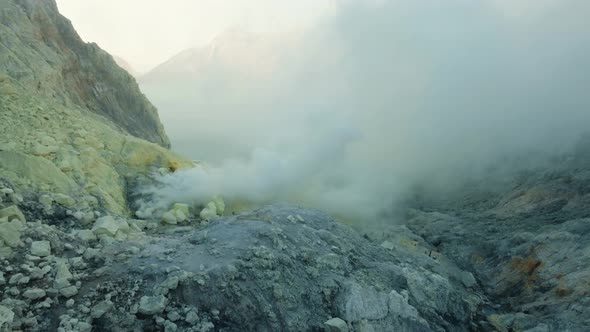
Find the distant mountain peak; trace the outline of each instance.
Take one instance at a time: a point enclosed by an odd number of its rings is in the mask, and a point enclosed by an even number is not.
[[[284,41],[273,36],[261,35],[237,28],[230,28],[213,38],[210,43],[202,47],[190,48],[182,51],[156,67],[146,74],[141,76],[140,80],[144,82],[181,76],[185,78],[204,76],[203,71],[218,70],[237,75],[245,75],[249,77],[265,77],[273,73],[278,65],[281,52],[281,45]]]

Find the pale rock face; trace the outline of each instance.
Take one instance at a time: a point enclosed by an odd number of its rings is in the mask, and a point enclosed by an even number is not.
[[[226,209],[225,203],[222,197],[221,196],[217,196],[213,199],[213,203],[215,204],[217,214],[221,216],[225,211],[225,207]]]
[[[62,260],[57,263],[56,268],[56,272],[53,287],[61,292],[62,290],[71,286],[70,282],[73,278],[73,276],[69,269],[69,265],[66,261]],[[68,295],[72,291],[71,289],[65,291]]]
[[[48,241],[36,241],[31,244],[31,253],[33,256],[44,257],[49,256],[51,253],[51,249],[50,242]]]
[[[152,219],[153,217],[153,212],[156,210],[153,208],[145,208],[147,209],[137,210],[135,213],[135,214],[138,218],[146,220],[148,219]]]
[[[8,221],[8,217],[0,217],[0,258],[4,258],[10,256],[12,253],[12,249],[18,247],[21,243],[20,236],[24,226],[19,217],[13,218],[11,222]],[[8,215],[15,216],[10,214]]]
[[[8,150],[6,151],[0,151],[0,174],[4,176],[14,184],[21,187],[38,186],[47,190],[52,189],[56,191],[65,193],[73,191],[76,186],[75,182],[60,170],[50,161],[44,158],[30,155],[14,150]],[[7,133],[12,140],[20,140],[19,135],[16,133]],[[0,121],[0,126],[1,130],[9,131],[11,128],[2,128],[2,121]],[[0,119],[3,115],[4,114],[0,114]],[[27,124],[22,123],[23,127]]]
[[[171,277],[167,279],[161,284],[161,287],[163,287],[167,289],[172,290],[176,289],[178,287],[179,279],[178,277]]]
[[[76,201],[71,197],[67,195],[57,193],[54,197],[55,202],[63,206],[68,207],[72,207],[76,205]]]
[[[363,287],[355,283],[348,285],[342,296],[346,296],[346,301],[343,301],[340,311],[342,312],[342,317],[348,321],[353,322],[359,321],[364,319],[377,320],[387,316],[388,312],[388,295],[385,293],[379,292],[373,288],[367,287]]]
[[[43,136],[41,139],[41,144],[45,146],[53,146],[57,143],[55,139],[49,136]]]
[[[142,233],[141,232],[137,232],[135,228],[130,227],[126,220],[122,219],[116,219],[111,216],[105,216],[96,220],[92,230],[95,236],[103,240],[110,238],[113,238],[117,240],[122,241],[128,239],[130,235],[136,237]],[[85,233],[84,236],[88,236]]]
[[[477,282],[475,278],[472,273],[468,272],[466,272],[462,274],[461,279],[462,284],[466,287],[470,288],[474,287],[477,283]]]
[[[225,202],[221,196],[215,196],[212,201],[207,204],[205,208],[203,208],[199,215],[201,219],[207,221],[211,220],[216,217],[222,216],[225,211]]]
[[[55,279],[58,280],[62,279],[66,280],[70,280],[74,277],[73,276],[69,269],[69,264],[64,261],[60,261],[56,266],[56,274]]]
[[[97,219],[92,230],[96,236],[101,235],[115,236],[119,230],[120,225],[118,221],[116,221],[113,217],[109,216],[105,216]]]
[[[182,212],[185,216],[189,216],[190,215],[189,208],[188,204],[179,203],[175,203],[173,206],[172,210],[179,212]]]
[[[81,321],[79,321],[75,326],[75,331],[84,332],[91,332],[92,328],[92,324],[91,326],[89,323]]]
[[[97,240],[97,238],[93,231],[91,230],[78,230],[73,232],[73,234],[79,239],[84,242],[89,242]]]
[[[384,241],[383,243],[382,241],[381,247],[383,247],[383,248],[391,250],[394,249],[395,245],[390,241]]]
[[[188,218],[188,217],[183,211],[179,210],[175,210],[174,214],[177,220],[180,222],[186,221]]]
[[[167,298],[161,294],[157,296],[143,296],[140,300],[139,308],[139,312],[143,314],[150,315],[162,313],[166,307],[167,303]]]
[[[130,233],[130,227],[128,223],[125,219],[118,219],[118,233],[121,233],[126,234]]]
[[[207,204],[207,205],[200,213],[200,218],[204,220],[208,221],[218,216],[217,211],[217,207],[215,203],[211,202]]]
[[[168,321],[169,320],[173,322],[177,322],[176,321],[180,320],[181,316],[180,315],[177,311],[172,311],[167,314]]]
[[[108,301],[103,301],[92,307],[91,312],[91,316],[96,319],[101,317],[106,313],[110,311],[113,307],[113,303]]]
[[[0,191],[3,195],[10,195],[14,194],[14,190],[13,190],[10,188],[2,188]]]
[[[133,219],[129,221],[130,228],[133,230],[137,232],[140,232],[148,227],[148,222],[144,220],[137,219]]]
[[[0,245],[0,258],[6,258],[10,257],[12,253],[12,249],[9,247],[5,247],[7,246]]]
[[[78,290],[76,286],[69,286],[59,290],[60,294],[65,297],[68,298],[75,296],[78,292]]]
[[[2,305],[0,305],[0,331],[9,331],[14,318],[14,312],[8,308]]]
[[[16,273],[18,274],[14,274],[9,280],[9,283],[10,285],[14,285],[21,282],[19,281],[24,278],[26,277],[21,273]]]
[[[193,324],[199,320],[198,314],[194,311],[190,311],[186,316],[185,321],[190,324]]]
[[[53,153],[55,153],[60,149],[56,146],[46,146],[39,144],[35,144],[31,150],[31,154],[38,156],[47,156]]]
[[[92,197],[96,202],[98,197],[108,211],[125,215],[127,208],[124,177],[130,175],[147,174],[152,167],[162,166],[171,167],[192,167],[193,163],[157,145],[119,133],[101,118],[88,117],[79,111],[66,109],[57,105],[49,110],[68,114],[61,122],[57,120],[64,115],[46,114],[49,121],[56,118],[56,123],[45,129],[49,135],[56,138],[61,149],[50,156],[37,156],[26,149],[31,139],[28,133],[35,136],[36,122],[25,118],[37,116],[33,113],[27,114],[27,107],[21,108],[19,116],[24,117],[23,121],[9,127],[7,117],[18,118],[10,112],[0,114],[0,131],[7,135],[0,135],[0,145],[4,139],[18,143],[13,150],[0,151],[0,175],[21,189],[33,189],[33,191],[52,192],[54,200],[65,207],[71,208],[77,203],[72,197]],[[78,145],[72,145],[72,137],[76,136],[75,129],[86,126],[97,141],[85,140]],[[49,206],[49,199],[44,199],[44,205]],[[47,123],[38,123],[39,127],[47,126]]]
[[[165,224],[169,224],[174,225],[178,222],[176,217],[172,211],[167,211],[169,212],[165,212],[162,216],[162,220]]]
[[[128,234],[125,233],[121,231],[119,231],[114,237],[115,240],[120,241],[124,241],[128,239]],[[101,238],[101,241],[105,241],[105,240],[110,242],[110,238],[111,240],[110,236],[109,238]]]
[[[390,312],[402,318],[418,319],[418,312],[416,308],[412,306],[408,303],[408,295],[407,291],[402,291],[402,295],[394,290],[392,290],[389,295],[388,307]]]
[[[348,332],[348,328],[347,323],[343,320],[339,318],[334,318],[325,322],[326,330],[330,332]]]
[[[93,219],[94,221],[95,216],[93,212],[89,211],[89,212],[84,213],[81,219],[80,220],[83,225],[87,225],[91,223],[92,223]]]
[[[176,224],[188,220],[190,213],[188,204],[179,203],[175,203],[172,208],[172,209],[166,212],[162,216],[162,221],[167,224]]]
[[[4,217],[8,218],[8,221],[12,221],[15,219],[19,220],[22,224],[26,223],[26,218],[18,208],[18,207],[14,205],[0,210],[0,218]]]
[[[36,280],[36,279],[40,279],[42,278],[50,272],[51,272],[52,268],[52,267],[48,265],[41,268],[37,268],[39,267],[33,268],[33,270],[31,272],[31,279]]]
[[[33,300],[35,300],[43,298],[46,296],[46,292],[42,289],[36,288],[31,288],[33,289],[29,289],[23,293],[23,296],[28,299]]]
[[[43,206],[45,211],[49,211],[52,209],[52,205],[54,200],[50,195],[43,195],[39,197],[39,201]]]

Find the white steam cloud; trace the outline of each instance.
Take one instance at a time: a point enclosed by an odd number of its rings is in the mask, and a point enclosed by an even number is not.
[[[196,64],[185,58],[167,64],[173,68],[152,73],[140,79],[142,88],[158,108],[177,150],[209,164],[207,168],[179,172],[159,178],[165,187],[147,189],[162,202],[204,202],[219,193],[230,201],[262,202],[288,200],[309,204],[348,218],[370,220],[387,211],[416,184],[448,185],[482,173],[503,158],[537,152],[545,154],[566,150],[586,131],[590,118],[590,26],[586,22],[590,2],[580,0],[550,1],[522,1],[515,7],[504,1],[420,1],[344,1],[337,13],[307,31],[278,38],[239,37],[240,43],[231,38],[218,40],[212,49],[196,51],[207,55]]]

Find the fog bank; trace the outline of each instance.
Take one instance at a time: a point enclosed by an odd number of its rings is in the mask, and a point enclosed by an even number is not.
[[[417,184],[444,188],[487,173],[491,167],[517,156],[528,164],[510,164],[511,169],[528,166],[545,156],[568,150],[586,129],[590,119],[590,75],[590,25],[585,23],[590,6],[586,1],[524,1],[515,6],[499,1],[399,1],[343,1],[337,11],[312,29],[277,37],[241,35],[218,39],[209,49],[193,50],[192,55],[170,60],[165,69],[139,78],[142,88],[159,109],[163,121],[176,149],[208,164],[206,169],[180,172],[160,178],[165,185],[152,190],[164,201],[204,201],[219,193],[231,201],[261,202],[288,200],[318,207],[338,215],[368,223],[385,214]]]

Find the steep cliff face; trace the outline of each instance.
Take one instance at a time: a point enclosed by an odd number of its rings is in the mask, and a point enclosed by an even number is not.
[[[26,89],[38,95],[50,97],[68,107],[75,106],[89,110],[110,120],[121,130],[132,135],[166,147],[171,146],[160,122],[155,108],[140,91],[136,82],[128,73],[117,65],[111,56],[96,45],[84,43],[66,18],[60,15],[54,0],[0,0],[0,72],[16,81]]]
[[[154,108],[140,91],[134,79],[116,64],[111,56],[94,44],[85,44],[79,37],[68,20],[59,14],[55,1],[35,0],[0,0],[0,182],[7,183],[34,201],[41,196],[48,214],[53,213],[52,202],[69,210],[90,216],[101,210],[127,215],[127,178],[155,169],[192,164],[167,150],[169,142]]]

